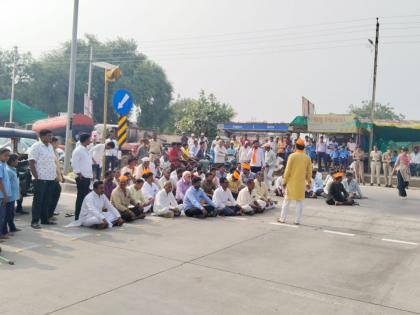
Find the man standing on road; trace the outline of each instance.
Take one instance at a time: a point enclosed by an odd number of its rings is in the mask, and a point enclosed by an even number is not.
[[[33,184],[34,188],[34,194],[32,206],[32,216],[31,227],[35,229],[40,229],[39,220],[41,220],[41,224],[56,224],[53,222],[48,220],[48,213],[52,200],[53,193],[57,176],[56,156],[55,156],[53,148],[51,144],[52,134],[51,130],[44,129],[39,132],[40,141],[36,142],[30,149],[28,158],[31,171],[34,180]]]
[[[303,201],[305,198],[305,182],[307,187],[310,187],[312,179],[312,164],[310,158],[304,153],[305,145],[303,139],[299,138],[296,142],[296,152],[290,155],[289,158],[284,175],[283,185],[286,189],[286,195],[283,202],[281,214],[277,222],[286,223],[287,214],[291,201],[296,200],[296,213],[295,224],[299,225],[300,223],[303,205]]]
[[[265,152],[264,165],[264,177],[265,183],[269,191],[271,188],[273,180],[273,174],[275,169],[276,163],[276,155],[273,150],[269,142],[264,145]]]
[[[414,176],[418,176],[420,172],[420,154],[418,151],[418,147],[414,147],[413,151],[410,155],[410,167],[411,175]]]
[[[105,170],[116,170],[118,167],[118,152],[119,150],[117,141],[115,139],[115,135],[113,132],[105,142],[106,144],[112,142],[114,143],[114,147],[110,149],[106,149],[105,152]]]
[[[325,141],[324,143],[324,138],[325,137],[321,136],[319,141],[317,144],[316,149],[318,164],[318,169],[321,170],[325,170],[327,173],[328,171],[328,164],[327,145]],[[324,164],[324,168],[321,167],[322,162]]]
[[[248,160],[250,161],[251,171],[251,172],[256,173],[262,170],[262,168],[264,165],[264,152],[261,148],[259,143],[257,140],[253,142],[253,146],[250,152],[249,153]]]
[[[370,154],[371,164],[370,163],[371,169],[371,178],[370,185],[373,186],[374,184],[374,179],[376,176],[377,185],[380,186],[380,181],[381,165],[382,155],[381,151],[379,151],[377,146],[375,145],[372,150]]]
[[[392,149],[390,148],[388,148],[386,152],[382,155],[382,161],[384,176],[385,187],[392,187],[392,172],[393,168],[391,164],[392,160]]]
[[[353,160],[355,164],[355,177],[359,184],[365,184],[364,171],[364,164],[365,154],[359,145],[353,154]]]
[[[48,217],[49,219],[53,219],[54,214],[61,194],[61,187],[60,183],[64,183],[64,178],[59,160],[58,154],[56,150],[58,149],[59,145],[58,138],[54,137],[52,137],[51,143],[53,147],[55,156],[55,160],[57,172],[57,177],[55,181],[54,186],[52,197],[52,201],[50,207]]]
[[[93,178],[92,163],[92,159],[89,153],[88,146],[91,142],[90,135],[88,134],[82,134],[80,137],[80,145],[73,152],[71,162],[73,171],[76,176],[77,194],[75,208],[75,220],[78,220],[81,209],[82,204],[85,197],[90,191],[90,185]]]
[[[100,143],[93,146],[89,149],[89,153],[91,154],[93,165],[92,165],[94,177],[95,180],[100,180],[101,178],[103,159],[105,152],[105,151],[109,151],[114,149],[115,147],[115,142],[111,141],[105,144],[101,143]]]
[[[151,161],[155,161],[155,160],[160,158],[162,153],[162,145],[161,141],[157,138],[157,134],[155,131],[152,136],[152,140],[150,141],[149,152],[149,157]]]

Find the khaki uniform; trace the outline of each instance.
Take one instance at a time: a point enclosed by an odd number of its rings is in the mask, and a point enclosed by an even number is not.
[[[365,183],[364,176],[364,152],[361,150],[356,150],[353,154],[353,159],[355,163],[355,177],[358,183]]]
[[[371,172],[371,184],[375,183],[374,182],[374,178],[376,177],[376,181],[379,186],[380,184],[380,177],[381,169],[382,153],[379,151],[372,151],[370,154],[371,164],[370,162]]]
[[[160,140],[158,138],[156,141],[152,139],[150,142],[149,151],[150,156],[149,157],[151,161],[152,162],[153,162],[161,156],[161,151],[162,145]]]
[[[387,152],[385,152],[382,156],[382,163],[384,175],[384,179],[385,185],[392,186],[392,172],[393,168],[391,165],[391,153]]]

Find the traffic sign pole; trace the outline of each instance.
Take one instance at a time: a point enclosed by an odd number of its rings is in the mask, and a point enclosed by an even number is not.
[[[119,148],[121,149],[121,148],[126,141],[127,139],[127,134],[128,124],[127,117],[126,115],[124,116],[120,116],[118,123],[117,140]]]

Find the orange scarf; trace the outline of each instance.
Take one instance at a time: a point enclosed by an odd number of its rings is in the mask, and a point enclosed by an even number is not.
[[[253,149],[251,162],[254,164],[256,164],[257,160],[257,149]]]

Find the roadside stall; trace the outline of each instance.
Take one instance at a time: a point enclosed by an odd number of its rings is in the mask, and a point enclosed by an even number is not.
[[[223,123],[217,125],[217,129],[222,136],[230,137],[234,135],[239,136],[246,134],[250,139],[254,138],[257,136],[261,137],[278,136],[289,133],[289,124],[285,123]]]

